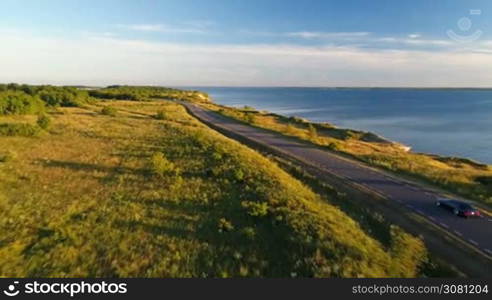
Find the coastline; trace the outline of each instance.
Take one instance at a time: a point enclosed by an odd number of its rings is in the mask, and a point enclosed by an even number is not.
[[[483,163],[492,164],[492,155],[486,150],[492,147],[491,134],[485,129],[492,127],[492,121],[489,117],[489,113],[492,109],[492,90],[458,89],[430,89],[340,88],[336,89],[318,88],[253,88],[229,87],[211,88],[203,87],[202,91],[208,92],[215,102],[240,109],[245,105],[286,116],[299,116],[315,122],[328,122],[342,128],[375,133],[387,140],[401,144],[416,152],[442,155],[452,157],[462,157]]]
[[[316,122],[304,117],[294,116],[289,116],[264,110],[259,110],[253,107],[246,105],[243,106],[243,108],[215,103],[214,100],[209,98],[210,103],[216,106],[228,109],[238,110],[240,111],[246,109],[251,112],[275,117],[285,119],[294,119],[299,121],[308,125],[310,124],[318,128],[328,126],[333,128],[355,132],[365,135],[370,135],[374,139],[367,142],[374,142],[396,146],[405,152],[411,152],[416,154],[429,156],[442,159],[459,160],[464,161],[482,167],[492,167],[492,164],[484,163],[469,157],[457,156],[453,156],[428,152],[414,152],[412,145],[408,145],[398,141],[392,140],[377,133],[370,131],[341,127],[328,122]],[[461,89],[460,87],[455,89]]]
[[[370,166],[380,168],[413,180],[428,184],[468,199],[477,201],[492,208],[492,165],[482,163],[470,158],[411,151],[411,146],[396,142],[371,132],[340,128],[329,123],[319,123],[310,121],[304,118],[284,116],[276,113],[255,109],[251,107],[237,108],[215,103],[209,98],[208,101],[200,102],[202,106],[228,117],[241,121],[249,125],[277,132],[283,135],[294,137],[317,145],[331,151],[354,158]]]

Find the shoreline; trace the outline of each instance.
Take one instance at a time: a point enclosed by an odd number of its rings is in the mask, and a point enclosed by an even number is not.
[[[329,123],[322,123],[312,122],[306,119],[286,116],[262,110],[253,109],[252,107],[236,108],[216,103],[210,99],[204,102],[199,102],[203,107],[225,116],[242,122],[250,126],[261,128],[286,136],[290,136],[357,160],[370,166],[383,169],[406,178],[428,184],[467,199],[478,201],[492,208],[492,166],[469,158],[457,156],[450,156],[421,152],[414,152],[409,146],[395,142],[371,132],[339,128]]]
[[[306,124],[311,124],[314,126],[323,126],[327,124],[336,129],[345,130],[371,135],[380,140],[380,143],[393,145],[399,148],[405,152],[432,157],[437,159],[450,160],[457,160],[474,165],[484,168],[487,167],[492,167],[492,164],[486,163],[469,157],[448,155],[437,153],[414,151],[413,146],[397,141],[388,138],[378,133],[361,129],[357,129],[340,127],[335,124],[327,122],[316,122],[304,117],[295,116],[295,115],[290,116],[265,110],[260,110],[253,107],[249,107],[248,105],[243,105],[243,108],[246,107],[253,112],[265,115],[273,116],[284,119],[296,119],[301,120]],[[239,106],[230,106],[216,103],[212,98],[211,103],[214,105],[230,109],[242,111],[243,109]]]
[[[414,145],[388,138],[382,134],[369,130],[350,127],[341,127],[334,123],[328,122],[319,122],[311,120],[307,117],[292,115],[291,116],[265,109],[258,109],[247,104],[239,104],[229,105],[217,103],[214,99],[211,98],[211,102],[215,105],[237,110],[241,111],[246,107],[253,110],[258,113],[276,116],[280,118],[291,118],[302,119],[308,124],[319,125],[328,124],[335,128],[342,130],[348,130],[356,132],[365,133],[372,135],[382,140],[383,143],[392,144],[399,147],[406,152],[411,152],[417,154],[440,157],[446,159],[454,159],[467,160],[474,164],[492,166],[492,162],[490,163],[468,156],[447,154],[429,151],[415,151]],[[458,90],[462,88],[454,88]]]

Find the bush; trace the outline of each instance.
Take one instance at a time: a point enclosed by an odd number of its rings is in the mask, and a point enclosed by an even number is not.
[[[12,84],[4,85],[0,84],[0,100],[6,100],[5,102],[0,101],[0,114],[15,114],[38,113],[42,111],[45,104],[52,107],[65,106],[79,106],[83,104],[93,102],[86,91],[80,90],[74,87],[59,87],[46,85],[42,86],[36,86]]]
[[[18,123],[6,123],[4,124],[0,124],[0,136],[19,136],[30,137],[35,136],[39,133],[40,129],[40,127],[31,125],[32,124]]]
[[[177,169],[174,164],[175,163],[170,162],[164,155],[163,153],[159,152],[157,152],[152,156],[151,161],[151,169],[152,173],[161,177],[167,174],[173,173],[177,174]]]
[[[256,117],[254,113],[246,113],[245,116],[245,121],[250,124],[254,124],[256,120]]]
[[[161,120],[166,120],[167,118],[167,116],[165,111],[161,110],[160,112],[159,110],[155,116],[156,119]]]
[[[252,227],[246,227],[242,229],[241,232],[248,240],[254,240],[257,234],[255,229]]]
[[[40,128],[45,129],[45,130],[49,128],[51,124],[51,117],[50,119],[47,115],[43,114],[44,115],[39,115],[37,120],[37,124]]]
[[[0,162],[8,162],[14,160],[17,156],[15,152],[12,151],[8,151],[4,153],[0,153]]]
[[[101,110],[101,114],[115,117],[117,113],[117,111],[114,107],[106,106]]]
[[[311,139],[314,139],[318,137],[317,131],[315,127],[311,124],[309,124],[308,130],[308,134]]]
[[[334,151],[338,151],[340,150],[338,144],[333,142],[331,142],[327,147],[330,149]]]
[[[7,115],[28,114],[32,114],[42,112],[44,111],[44,103],[38,98],[25,93],[20,91],[8,91],[4,92],[0,92],[0,115]]]
[[[242,181],[244,178],[244,173],[241,169],[237,168],[239,169],[234,170],[233,176],[236,181]]]
[[[241,201],[241,206],[245,209],[248,215],[256,217],[263,217],[267,215],[268,214],[268,210],[269,208],[268,203],[264,202],[258,203],[259,202],[244,201],[242,203]]]
[[[226,219],[225,218],[221,218],[218,223],[219,232],[230,231],[234,230],[234,227],[231,222],[230,222]]]

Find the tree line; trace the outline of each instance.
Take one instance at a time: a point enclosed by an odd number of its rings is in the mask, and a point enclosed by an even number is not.
[[[42,113],[46,107],[73,107],[80,106],[84,104],[92,103],[95,99],[108,100],[116,100],[149,101],[159,99],[167,99],[188,101],[195,102],[210,102],[208,94],[197,91],[188,91],[162,87],[144,86],[121,86],[115,85],[88,91],[75,87],[43,85],[12,84],[0,84],[0,115],[21,114],[31,114]]]
[[[57,107],[62,106],[66,107],[75,106],[79,106],[92,101],[87,91],[77,89],[73,87],[59,87],[47,85],[39,85],[39,86],[11,83],[13,84],[0,84],[0,115],[11,114],[33,114],[43,112],[47,106],[52,107]]]
[[[89,95],[96,98],[103,99],[129,100],[136,101],[148,101],[158,99],[164,99],[179,100],[197,102],[209,102],[209,96],[205,93],[197,91],[188,91],[164,87],[146,86],[124,86],[114,85],[106,88],[89,91]]]

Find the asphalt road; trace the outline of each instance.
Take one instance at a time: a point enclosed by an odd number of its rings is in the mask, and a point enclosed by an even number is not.
[[[198,118],[255,141],[274,148],[278,151],[316,166],[329,172],[345,178],[374,191],[394,201],[423,216],[440,227],[466,242],[473,245],[488,255],[492,256],[492,218],[486,215],[479,218],[463,218],[455,216],[450,212],[435,205],[436,200],[444,197],[436,192],[426,188],[366,166],[362,164],[307,144],[264,130],[246,125],[189,103],[182,103]]]

